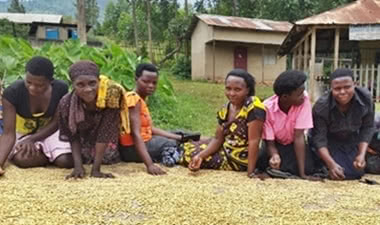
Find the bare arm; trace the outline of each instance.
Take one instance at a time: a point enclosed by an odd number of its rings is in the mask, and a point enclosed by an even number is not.
[[[53,117],[46,126],[40,129],[35,133],[29,136],[25,139],[34,143],[35,142],[43,140],[48,137],[50,136],[58,130],[58,118],[59,114],[57,109]]]
[[[140,102],[135,105],[135,107],[130,107],[129,110],[129,115],[131,127],[131,133],[133,140],[135,149],[141,158],[147,168],[149,174],[156,175],[164,174],[166,173],[159,168],[160,167],[155,166],[149,154],[145,144],[141,136],[140,131],[141,124],[140,117],[141,106]]]
[[[366,164],[365,157],[368,147],[368,143],[366,142],[360,142],[358,148],[358,153],[353,163],[354,167],[359,170],[363,170],[364,169]]]
[[[14,145],[16,138],[15,126],[16,120],[16,110],[15,108],[10,102],[3,98],[3,116],[4,128],[4,132],[0,137],[0,169],[2,169],[6,160]]]
[[[335,161],[331,156],[328,149],[325,147],[323,147],[319,149],[318,150],[319,155],[329,169],[329,177],[334,180],[343,180],[345,177],[343,168],[338,164]]]
[[[215,136],[208,145],[206,149],[203,151],[194,156],[188,166],[189,169],[193,171],[196,171],[200,169],[202,161],[209,156],[215,153],[220,150],[220,148],[222,145],[224,141],[223,128],[219,124],[216,130]]]
[[[294,148],[297,160],[297,163],[300,177],[305,177],[305,147],[304,130],[302,129],[295,129],[294,138]]]
[[[220,150],[220,148],[222,145],[224,141],[223,128],[219,125],[216,130],[215,136],[204,151],[200,152],[199,155],[203,159],[204,159]]]
[[[269,156],[269,163],[270,167],[276,169],[280,169],[281,162],[281,158],[278,152],[278,150],[275,145],[275,141],[273,140],[268,140],[266,141],[267,147],[267,152]]]
[[[248,166],[247,170],[248,176],[254,172],[256,167],[257,159],[258,159],[259,145],[261,138],[263,124],[264,122],[260,120],[253,120],[252,122],[248,123]]]
[[[104,173],[100,172],[100,169],[104,154],[105,151],[107,146],[107,143],[96,143],[95,148],[95,156],[91,172],[91,176],[93,177],[106,178],[114,178],[114,176],[110,173]]]
[[[66,176],[66,179],[71,178],[83,178],[85,174],[85,172],[83,166],[81,155],[80,150],[81,152],[81,145],[79,141],[80,140],[76,140],[70,143],[71,145],[72,153],[74,164],[74,168],[73,172],[70,175]]]

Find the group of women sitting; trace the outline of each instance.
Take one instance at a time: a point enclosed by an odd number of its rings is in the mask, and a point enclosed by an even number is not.
[[[297,71],[287,71],[280,75],[274,86],[275,95],[263,103],[255,95],[255,79],[247,72],[240,69],[233,69],[225,78],[225,92],[228,102],[217,113],[218,126],[214,138],[189,137],[180,132],[170,132],[154,127],[146,101],[148,96],[152,95],[156,88],[159,76],[157,68],[151,64],[141,64],[137,66],[135,77],[136,84],[134,91],[127,91],[119,84],[100,74],[98,66],[93,62],[84,60],[74,63],[69,69],[69,75],[72,82],[72,92],[64,82],[53,78],[54,66],[50,60],[40,56],[35,56],[27,63],[25,79],[16,81],[4,90],[2,97],[4,130],[0,140],[0,175],[6,174],[4,166],[7,160],[22,168],[45,166],[51,164],[61,168],[75,168],[66,178],[83,178],[86,174],[83,164],[92,164],[90,177],[112,178],[113,174],[101,172],[101,164],[111,164],[121,162],[143,162],[149,174],[158,175],[167,173],[155,163],[160,162],[166,165],[182,164],[193,171],[203,168],[242,171],[246,171],[249,178],[258,177],[262,171],[275,177],[289,174],[296,177],[306,178],[318,172],[315,166],[309,170],[310,165],[317,164],[314,156],[312,164],[308,161],[310,153],[304,137],[305,131],[313,127],[311,105],[304,91],[305,75]],[[327,156],[322,154],[322,165],[326,165],[329,178],[345,179],[344,175],[340,174],[330,156],[330,164],[323,164]],[[365,169],[359,153],[355,162],[358,170]],[[318,129],[313,134],[319,137],[320,133]],[[317,152],[325,147],[317,146]],[[265,144],[260,144],[263,138]]]

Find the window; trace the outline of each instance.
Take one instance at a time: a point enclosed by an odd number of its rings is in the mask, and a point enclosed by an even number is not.
[[[45,34],[45,38],[49,40],[59,40],[59,28],[55,27],[46,27]]]
[[[277,62],[277,57],[276,50],[271,48],[265,48],[264,46],[264,64],[267,65],[275,65]]]

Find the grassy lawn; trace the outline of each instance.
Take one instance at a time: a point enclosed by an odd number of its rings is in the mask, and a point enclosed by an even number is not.
[[[177,101],[179,105],[177,114],[178,116],[178,120],[177,124],[183,124],[183,128],[188,130],[201,132],[203,135],[210,136],[214,135],[217,122],[216,119],[216,112],[228,101],[224,94],[224,83],[214,83],[202,81],[179,80],[172,76],[171,78],[176,94]],[[272,87],[260,85],[257,85],[256,90],[256,94],[262,99],[270,96],[273,94]],[[168,127],[171,129],[176,129],[172,127]]]

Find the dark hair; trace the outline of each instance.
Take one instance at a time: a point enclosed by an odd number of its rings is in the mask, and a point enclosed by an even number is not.
[[[147,63],[142,63],[137,66],[135,74],[135,78],[138,79],[142,74],[144,70],[151,72],[156,72],[158,76],[158,70],[155,65]]]
[[[289,94],[302,86],[305,82],[307,78],[307,77],[302,71],[294,70],[289,70],[281,73],[276,79],[273,85],[273,87],[274,91],[277,96],[281,96],[285,94]]]
[[[352,70],[351,70],[347,68],[339,68],[335,70],[330,76],[330,82],[335,79],[342,77],[351,77],[353,81],[354,79],[353,74]]]
[[[242,69],[232,69],[227,75],[225,79],[225,82],[229,76],[234,76],[238,77],[243,78],[249,91],[248,95],[250,96],[254,96],[255,94],[255,79],[251,74],[246,71]]]
[[[98,66],[93,62],[88,60],[81,60],[71,65],[69,69],[69,75],[71,80],[74,81],[78,76],[83,75],[87,75],[99,77],[100,74]]]
[[[54,67],[52,62],[47,58],[40,56],[35,56],[27,62],[25,69],[25,71],[35,76],[43,76],[47,78],[49,80],[53,80],[54,71]]]

